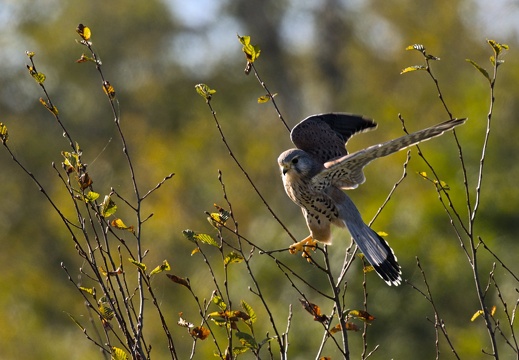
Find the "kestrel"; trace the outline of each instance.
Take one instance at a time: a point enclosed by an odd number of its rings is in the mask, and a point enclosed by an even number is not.
[[[285,190],[290,199],[302,208],[311,235],[290,247],[292,253],[303,250],[304,246],[315,246],[317,241],[327,244],[331,243],[331,224],[341,227],[347,227],[352,237],[367,261],[372,265],[379,276],[389,285],[399,285],[401,281],[401,270],[393,251],[385,240],[363,222],[361,215],[352,201],[341,189],[355,189],[366,180],[362,169],[374,159],[388,155],[439,135],[464,123],[467,119],[453,119],[411,134],[349,154],[345,146],[349,138],[354,134],[374,129],[378,125],[373,121],[362,116],[339,113],[328,113],[308,117],[295,126],[291,132],[291,140],[297,148],[284,151],[278,159]]]

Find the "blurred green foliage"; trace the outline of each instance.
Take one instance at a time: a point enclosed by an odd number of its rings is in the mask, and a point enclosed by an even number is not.
[[[194,90],[194,84],[205,83],[217,90],[212,102],[233,151],[276,213],[298,239],[308,232],[298,208],[285,197],[275,160],[278,154],[292,145],[271,104],[257,104],[257,98],[265,94],[252,75],[244,76],[245,58],[235,34],[249,34],[261,48],[261,56],[255,63],[290,126],[312,113],[343,111],[365,114],[380,123],[377,131],[351,139],[350,151],[402,135],[398,112],[405,118],[408,129],[415,130],[447,119],[432,82],[422,71],[399,75],[403,68],[423,62],[417,53],[403,51],[408,44],[424,43],[430,52],[442,59],[432,69],[455,116],[471,119],[459,132],[468,169],[470,186],[474,188],[489,102],[487,81],[464,59],[471,58],[490,70],[488,37],[512,46],[497,84],[494,124],[487,159],[478,232],[506,264],[517,265],[519,223],[516,210],[519,198],[516,140],[519,72],[516,36],[481,26],[480,1],[354,1],[324,0],[316,3],[289,1],[193,1],[184,9],[181,1],[26,1],[8,2],[2,15],[8,18],[0,34],[5,60],[0,63],[0,121],[9,126],[10,146],[62,205],[65,213],[72,214],[72,207],[49,164],[62,162],[60,153],[68,145],[49,113],[39,104],[40,90],[27,73],[25,49],[37,53],[39,70],[46,75],[46,85],[70,131],[79,139],[97,189],[108,193],[111,186],[121,193],[133,192],[110,111],[91,62],[77,65],[83,49],[74,43],[76,24],[85,23],[92,29],[95,49],[100,54],[105,74],[116,89],[121,108],[121,120],[142,188],[151,188],[170,172],[176,175],[145,203],[144,213],[155,213],[143,230],[148,264],[160,264],[166,257],[176,275],[189,277],[202,296],[209,298],[213,289],[200,258],[189,256],[194,247],[180,233],[188,227],[207,234],[215,231],[205,220],[205,212],[224,202],[217,174],[220,169],[242,233],[265,248],[284,248],[291,243],[228,155],[205,104]],[[82,266],[59,219],[31,181],[0,150],[0,288],[0,358],[5,359],[89,359],[101,357],[96,349],[67,316],[67,312],[86,323],[89,315],[59,265],[63,261],[71,272]],[[432,186],[416,173],[427,168],[413,150],[409,174],[373,227],[386,232],[407,277],[413,284],[422,284],[414,257],[419,256],[458,352],[471,359],[482,358],[481,348],[489,350],[483,325],[469,321],[478,308],[471,272]],[[411,287],[389,288],[376,279],[369,283],[370,310],[377,318],[368,332],[370,340],[381,346],[372,359],[434,358],[434,327],[425,319],[433,316],[429,304]],[[321,329],[299,306],[296,294],[284,281],[273,262],[259,256],[254,265],[266,292],[277,300],[275,311],[279,320],[287,317],[289,303],[294,304],[290,359],[306,359],[320,341]],[[403,170],[404,153],[374,162],[366,170],[367,183],[349,194],[369,221]],[[186,291],[159,274],[152,281],[182,353],[189,353],[191,339],[183,329],[174,327],[180,311],[193,322],[198,313]],[[447,136],[426,143],[421,148],[451,189],[452,200],[462,209],[464,201],[456,149]],[[362,308],[361,267],[358,261],[348,275],[348,297],[352,308]],[[246,303],[254,304],[254,295],[246,291],[249,280],[241,264],[234,264],[231,271],[232,287]],[[165,358],[166,344],[157,319],[151,314],[147,322],[155,359]],[[339,266],[350,236],[338,229],[332,248]],[[312,269],[305,261],[287,254],[282,258],[312,279]],[[352,357],[359,358],[360,333],[350,333]],[[507,295],[518,287],[498,266],[496,275],[503,276]],[[213,353],[211,342],[199,342],[198,357]],[[483,255],[480,265],[482,274],[490,272],[492,257]],[[439,340],[443,358],[450,358],[448,346]],[[266,323],[256,325],[258,334],[269,330]],[[255,307],[260,323],[267,315]]]

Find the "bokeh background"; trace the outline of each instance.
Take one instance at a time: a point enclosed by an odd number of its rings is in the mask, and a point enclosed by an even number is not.
[[[152,187],[171,171],[177,175],[144,204],[144,213],[155,213],[144,229],[145,248],[151,249],[146,262],[153,264],[168,258],[176,275],[189,277],[200,298],[209,298],[213,288],[200,257],[190,256],[192,246],[180,233],[187,228],[215,234],[203,215],[216,204],[225,205],[217,176],[220,169],[242,233],[265,249],[285,248],[292,241],[272,217],[225,149],[206,105],[193,88],[196,83],[205,83],[217,90],[212,102],[231,148],[271,207],[296,237],[305,237],[307,230],[298,208],[285,197],[276,163],[277,154],[291,146],[287,132],[271,104],[257,104],[257,98],[265,93],[252,75],[244,76],[245,59],[236,35],[249,35],[262,51],[256,65],[290,127],[309,114],[336,111],[364,114],[379,122],[378,130],[352,139],[348,149],[355,150],[403,134],[397,115],[401,113],[411,131],[448,119],[433,84],[424,71],[400,75],[402,68],[423,63],[419,52],[405,51],[407,45],[420,43],[442,60],[432,65],[453,116],[471,118],[458,133],[464,148],[471,192],[475,187],[489,104],[489,83],[464,59],[469,58],[490,70],[488,38],[511,45],[497,82],[494,122],[487,156],[481,206],[476,231],[514,272],[518,273],[518,180],[517,153],[519,68],[518,64],[519,2],[512,0],[394,0],[263,0],[175,0],[121,1],[1,0],[0,9],[0,121],[8,125],[13,151],[69,215],[70,203],[51,166],[68,146],[52,116],[37,102],[42,92],[27,72],[25,50],[35,51],[38,70],[47,75],[46,85],[68,128],[80,143],[98,192],[108,193],[111,186],[131,197],[129,174],[99,77],[91,63],[75,63],[85,50],[75,42],[79,22],[92,28],[94,47],[102,59],[105,76],[116,87],[122,121],[142,192]],[[0,151],[0,359],[94,359],[103,357],[67,316],[67,311],[88,324],[85,306],[59,265],[62,261],[75,276],[82,264],[64,227],[35,185],[15,165],[5,150]],[[479,307],[469,266],[432,186],[415,173],[428,169],[413,150],[409,174],[373,227],[386,232],[403,268],[405,278],[424,288],[414,257],[420,257],[436,301],[456,349],[465,358],[484,358],[481,349],[490,350],[482,320],[469,321]],[[373,359],[430,359],[435,357],[435,335],[430,304],[408,285],[390,289],[373,274],[368,274],[370,310],[377,318],[369,332],[370,345],[381,344]],[[293,304],[290,359],[313,358],[321,337],[321,327],[300,307],[297,295],[271,260],[256,255],[255,270],[283,330],[289,304]],[[402,173],[405,152],[375,162],[366,169],[367,182],[350,194],[368,222]],[[159,275],[152,281],[183,358],[188,358],[191,341],[185,330],[175,325],[181,310],[190,321],[197,322],[197,311],[187,291]],[[451,188],[452,199],[466,222],[467,213],[457,151],[450,135],[426,143],[422,149]],[[261,322],[257,333],[269,332],[266,314],[248,288],[251,281],[242,265],[233,267],[231,291],[255,307]],[[347,299],[349,308],[362,308],[361,267],[358,260],[349,273]],[[167,358],[165,338],[154,314],[146,324],[155,359]],[[325,288],[325,279],[303,260],[285,253],[278,256],[317,286]],[[498,266],[495,272],[510,304],[516,302],[518,283]],[[337,229],[332,249],[338,272],[349,237],[346,231]],[[360,357],[361,333],[350,333],[352,358]],[[199,344],[197,358],[212,358],[213,345],[208,341]],[[481,257],[481,277],[487,279],[493,259],[484,252]],[[303,290],[326,310],[332,307],[303,286]],[[453,358],[443,339],[439,339],[443,359]],[[492,291],[487,304],[500,305]],[[502,310],[495,315],[506,322]],[[328,355],[339,358],[330,347]]]

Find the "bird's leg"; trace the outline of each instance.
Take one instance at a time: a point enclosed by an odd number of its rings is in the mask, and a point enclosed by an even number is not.
[[[315,251],[315,250],[317,246],[317,240],[313,239],[312,235],[309,235],[309,236],[302,240],[298,242],[293,244],[289,247],[289,251],[291,254],[295,254],[300,251],[303,252],[303,257],[308,257],[309,255],[306,250],[309,248]]]

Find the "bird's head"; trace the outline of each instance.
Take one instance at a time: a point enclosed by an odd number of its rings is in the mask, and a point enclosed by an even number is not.
[[[282,153],[278,158],[278,162],[282,175],[284,176],[292,174],[298,174],[298,176],[312,177],[321,169],[321,165],[307,153],[305,151],[298,149],[291,149]]]

